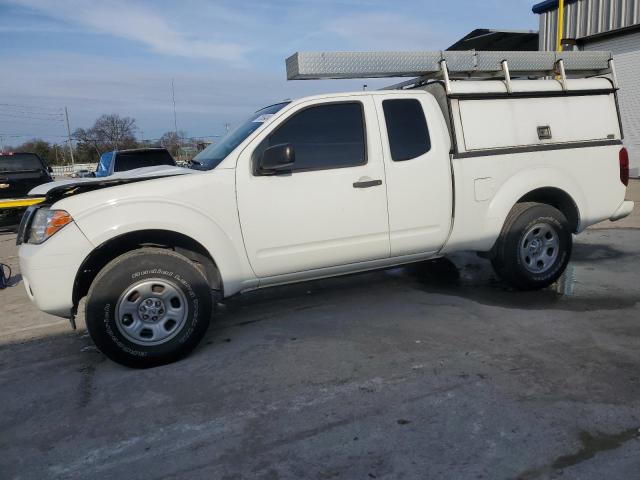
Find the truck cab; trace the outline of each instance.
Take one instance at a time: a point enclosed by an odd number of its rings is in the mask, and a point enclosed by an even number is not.
[[[422,92],[392,92],[383,94],[357,93],[313,97],[285,105],[279,114],[287,119],[266,125],[255,148],[244,149],[235,159],[236,183],[239,216],[248,259],[255,274],[266,283],[268,278],[359,262],[368,262],[409,255],[434,253],[441,249],[450,231],[452,214],[451,175],[448,155],[450,144],[446,125],[434,98]],[[440,205],[437,209],[415,209],[415,203]],[[195,159],[205,161],[208,155],[206,150]],[[287,147],[292,152],[288,160],[283,155]],[[290,228],[304,223],[305,228]]]
[[[123,172],[139,168],[164,165],[171,166],[175,166],[176,162],[166,148],[142,148],[138,149],[115,150],[103,153],[100,158],[94,177],[107,177],[119,172]]]
[[[0,153],[0,199],[15,198],[25,197],[36,186],[52,181],[51,168],[46,166],[42,160],[37,154],[24,152],[9,152],[5,153]]]
[[[42,160],[37,154],[25,152],[0,152],[0,204],[3,200],[14,199],[20,199],[26,197],[33,188],[44,183],[52,182],[51,168],[46,166]],[[0,208],[0,226],[19,223],[20,215],[24,212],[24,208]]]

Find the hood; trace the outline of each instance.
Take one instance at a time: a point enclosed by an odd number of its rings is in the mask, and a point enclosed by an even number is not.
[[[68,195],[73,195],[93,190],[122,184],[155,179],[170,176],[203,173],[190,169],[181,167],[161,165],[157,166],[145,167],[117,173],[107,177],[71,179],[51,182],[40,185],[30,190],[29,195],[36,196],[46,196],[46,201],[53,201]]]

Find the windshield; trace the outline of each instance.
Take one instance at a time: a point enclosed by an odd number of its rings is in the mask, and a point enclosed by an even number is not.
[[[168,151],[163,149],[157,150],[144,150],[127,152],[125,151],[117,153],[114,171],[118,172],[122,171],[126,171],[138,168],[145,167],[163,165],[175,166],[176,165],[175,161]]]
[[[12,172],[29,171],[42,170],[43,166],[40,160],[35,154],[23,153],[15,153],[17,154],[5,155],[0,155],[0,172]]]
[[[192,168],[200,170],[208,170],[213,169],[220,163],[242,142],[272,116],[286,106],[290,102],[282,102],[259,110],[253,114],[236,128],[227,134],[217,143],[211,145],[195,156],[192,162]]]

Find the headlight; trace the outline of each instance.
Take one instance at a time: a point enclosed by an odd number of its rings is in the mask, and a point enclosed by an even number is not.
[[[65,210],[53,210],[46,208],[40,208],[35,212],[31,225],[28,243],[35,244],[41,244],[69,223],[73,221],[72,217]]]

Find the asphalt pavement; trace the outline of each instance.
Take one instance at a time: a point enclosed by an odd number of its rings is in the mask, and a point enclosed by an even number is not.
[[[0,260],[13,266],[12,286],[0,293],[0,478],[40,479],[44,478],[365,479],[639,478],[640,468],[640,230],[638,222],[613,229],[610,223],[577,236],[573,260],[563,278],[552,289],[526,293],[513,291],[496,279],[487,262],[470,253],[405,267],[264,290],[228,299],[218,310],[204,342],[189,358],[171,365],[145,370],[130,370],[110,362],[94,348],[80,316],[79,330],[72,332],[66,321],[38,312],[28,301],[19,278],[13,233],[0,234]]]

